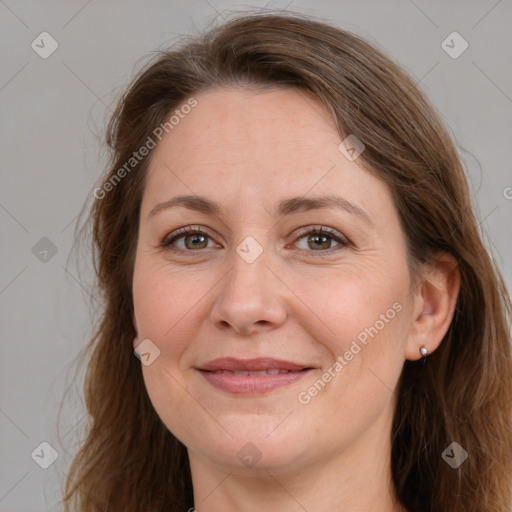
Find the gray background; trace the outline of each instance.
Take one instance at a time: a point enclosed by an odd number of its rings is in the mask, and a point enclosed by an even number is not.
[[[368,1],[274,1],[245,4],[219,0],[177,1],[63,1],[55,2],[0,0],[1,73],[0,78],[0,133],[1,157],[0,222],[2,239],[0,277],[1,347],[0,370],[0,511],[55,511],[64,475],[86,423],[81,395],[82,371],[74,379],[74,359],[90,336],[90,275],[79,275],[75,262],[69,259],[76,217],[99,176],[106,159],[99,142],[110,107],[149,52],[163,46],[178,33],[197,31],[220,14],[249,8],[286,8],[326,18],[378,45],[412,74],[440,111],[459,147],[466,167],[483,234],[510,287],[512,280],[510,221],[512,209],[511,141],[512,77],[511,17],[512,4],[509,0],[451,1],[402,0]],[[440,45],[451,32],[457,31],[470,45],[456,60],[448,55]],[[60,454],[48,469],[42,469],[30,455],[45,440]],[[45,30],[59,43],[56,51],[44,60],[30,45]],[[57,413],[66,387],[70,389],[59,421],[62,445],[57,438]],[[40,460],[48,460],[48,450],[39,448]]]

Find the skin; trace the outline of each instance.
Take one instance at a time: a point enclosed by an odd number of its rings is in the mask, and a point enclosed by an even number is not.
[[[340,137],[326,108],[306,92],[289,89],[250,90],[242,88],[219,88],[196,95],[197,106],[176,125],[153,151],[142,202],[133,282],[135,345],[148,338],[160,351],[160,356],[142,370],[149,397],[162,421],[188,449],[194,488],[195,510],[212,512],[281,510],[397,512],[403,510],[393,497],[390,462],[390,439],[396,387],[405,359],[420,359],[419,347],[424,344],[432,354],[442,340],[451,320],[459,285],[458,272],[452,259],[442,255],[427,269],[420,285],[413,288],[406,260],[406,242],[388,186],[339,152]],[[270,357],[304,363],[316,369],[289,386],[256,396],[232,395],[211,386],[195,368],[215,358],[228,356],[240,358]],[[354,339],[398,302],[402,309],[344,366],[306,405],[298,400],[299,393],[306,391],[349,349]],[[350,212],[332,207],[280,216],[274,213],[279,201],[294,196],[311,197],[326,194],[338,195],[367,212],[369,222]],[[221,204],[219,216],[177,207],[148,214],[156,205],[183,194],[204,196]],[[177,239],[172,247],[160,245],[176,229],[196,224],[208,229],[208,236],[193,246],[194,235]],[[295,236],[300,227],[328,226],[350,241],[345,248],[332,237],[324,242],[314,235]],[[254,237],[263,252],[250,264],[235,251],[247,237]],[[244,449],[262,457],[248,468],[236,455],[248,442],[255,446]],[[182,255],[171,251],[173,246],[188,252]]]

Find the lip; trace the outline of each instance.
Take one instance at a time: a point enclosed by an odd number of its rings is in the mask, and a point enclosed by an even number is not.
[[[271,358],[257,358],[244,360],[230,357],[226,357],[224,358],[218,358],[198,367],[199,370],[212,371],[224,370],[235,371],[259,371],[267,369],[283,369],[291,371],[298,371],[312,367],[309,365]]]
[[[203,377],[213,386],[229,393],[249,395],[262,394],[287,386],[301,379],[313,369],[311,366],[272,358],[262,358],[243,360],[232,358],[218,358],[196,368]],[[248,372],[260,372],[252,375]]]

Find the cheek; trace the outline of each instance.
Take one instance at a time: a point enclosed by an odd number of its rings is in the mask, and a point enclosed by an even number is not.
[[[187,384],[177,370],[161,357],[151,365],[142,367],[144,381],[148,396],[156,412],[166,427],[171,432],[183,443],[187,446],[194,445],[197,439],[205,439],[209,443],[215,444],[215,437],[220,438],[223,432],[216,430],[217,424],[213,422],[205,407],[201,404],[201,400],[188,390]],[[204,428],[206,424],[210,428]]]
[[[408,272],[397,272],[383,266],[377,267],[367,261],[365,265],[347,265],[321,273],[312,269],[299,277],[290,275],[288,282],[293,288],[295,293],[303,299],[308,311],[307,316],[311,325],[318,324],[321,329],[318,341],[328,346],[330,352],[337,355],[349,349],[352,341],[357,340],[362,347],[370,347],[370,340],[394,338],[403,331],[402,325],[408,288]],[[399,350],[395,343],[395,349]]]
[[[324,333],[315,339],[326,351],[324,372],[304,384],[297,398],[315,416],[324,416],[329,404],[337,404],[341,409],[333,414],[337,418],[357,418],[362,429],[365,422],[372,422],[386,405],[400,375],[403,364],[408,322],[407,297],[409,280],[407,271],[398,272],[382,267],[377,272],[374,265],[352,267],[347,265],[343,269],[322,278],[300,280],[298,295],[308,298],[308,304],[312,305],[308,315],[311,326],[315,320]]]
[[[162,264],[147,265],[141,263],[135,266],[133,285],[133,295],[135,315],[138,333],[140,339],[148,338],[158,345],[160,349],[169,349],[165,345],[165,340],[172,339],[178,342],[183,338],[183,330],[191,326],[190,318],[194,313],[194,305],[200,300],[195,296],[201,293],[197,286],[193,286],[190,282],[175,275]]]
[[[327,350],[329,356],[322,373],[304,384],[296,398],[303,408],[304,418],[320,418],[324,421],[323,434],[326,440],[332,440],[339,436],[339,426],[343,425],[347,443],[352,440],[380,417],[389,405],[403,365],[408,320],[406,303],[408,278],[402,276],[384,273],[373,273],[367,278],[364,272],[346,271],[324,281],[329,284],[327,293],[321,294],[316,286],[303,284],[302,292],[314,306],[314,311],[329,328],[326,335],[317,339]]]
[[[188,347],[195,336],[195,324],[192,320],[193,315],[197,314],[198,300],[196,294],[200,292],[195,288],[196,293],[188,293],[189,281],[174,274],[163,264],[144,266],[143,262],[135,267],[133,286],[134,306],[139,340],[149,339],[161,350],[159,355],[149,366],[141,365],[146,390],[156,412],[168,429],[181,441],[187,444],[197,437],[206,435],[200,428],[208,420],[208,416],[197,398],[190,392],[185,375],[181,371],[180,364]]]

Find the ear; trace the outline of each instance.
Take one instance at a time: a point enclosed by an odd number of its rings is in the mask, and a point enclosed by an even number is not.
[[[460,272],[457,262],[453,256],[447,253],[441,253],[425,268],[419,283],[413,292],[412,322],[406,346],[405,358],[409,360],[417,360],[422,358],[420,347],[425,344],[429,354],[433,353],[441,343],[449,327],[452,320],[460,287]]]

